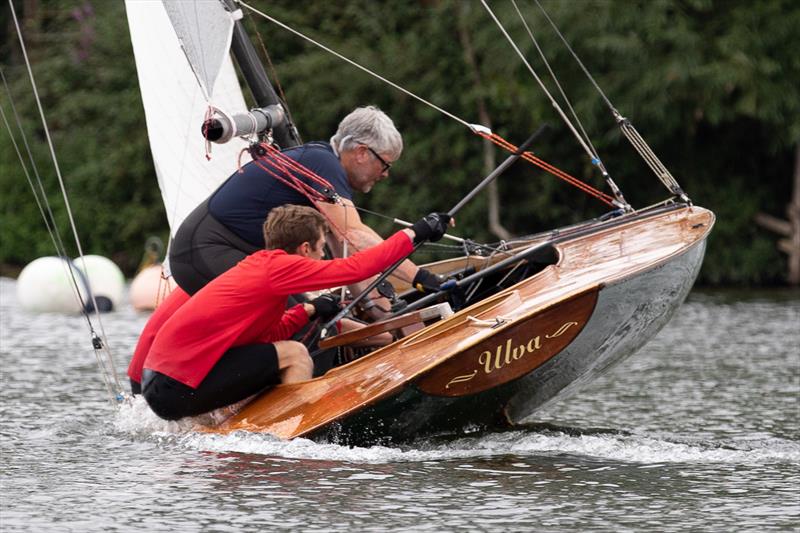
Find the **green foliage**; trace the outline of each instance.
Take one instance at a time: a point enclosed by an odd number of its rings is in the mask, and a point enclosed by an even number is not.
[[[136,75],[123,4],[115,2],[90,3],[62,0],[31,4],[35,11],[17,14],[23,19],[23,32],[34,75],[79,236],[84,252],[108,255],[129,274],[139,264],[146,237],[153,234],[166,235],[166,221],[150,157]],[[23,265],[38,256],[55,254],[55,248],[36,205],[21,164],[4,127],[0,144],[0,186],[4,192],[0,205],[2,220],[0,264]],[[10,103],[12,98],[22,120],[22,130],[29,143],[61,236],[69,255],[77,255],[64,202],[33,97],[30,81],[22,59],[16,33],[12,31],[4,47],[3,69],[10,86],[10,96],[3,91],[2,107],[13,124],[13,136],[22,150],[23,137],[13,120]],[[27,164],[29,174],[35,181],[35,174]]]
[[[794,150],[800,141],[800,41],[800,8],[794,0],[619,0],[541,1],[615,108],[632,121],[696,203],[713,209],[718,217],[700,280],[708,284],[779,284],[786,260],[775,248],[776,236],[754,226],[753,216],[761,210],[782,218],[789,194]],[[148,234],[166,234],[166,222],[155,182],[122,3],[81,0],[41,0],[35,12],[23,13],[27,44],[81,238],[88,251],[110,255],[131,272]],[[255,6],[466,121],[479,123],[478,102],[485,101],[494,131],[519,144],[544,121],[552,127],[534,146],[535,154],[604,191],[604,183],[480,3],[460,0],[393,2],[346,0],[334,4],[255,0]],[[449,209],[484,177],[482,142],[461,124],[266,21],[249,16],[245,27],[261,32],[304,140],[328,139],[342,116],[358,105],[377,104],[394,118],[405,139],[404,157],[393,167],[391,179],[356,202],[370,209],[411,220],[431,210]],[[533,2],[517,2],[600,155],[630,202],[639,207],[664,198],[668,194],[619,133],[609,110]],[[515,234],[534,232],[602,214],[607,207],[536,168],[518,163],[498,180],[502,223]],[[53,250],[5,130],[0,135],[1,212],[0,263],[21,264]],[[60,228],[66,228],[66,216],[49,159],[14,35],[4,24],[2,64],[34,151]],[[492,7],[555,98],[562,100],[511,3],[492,2]],[[486,196],[481,194],[458,214],[458,231],[479,240],[495,240],[487,231]],[[474,50],[481,83],[476,83],[461,43],[464,29]],[[391,230],[389,223],[365,214],[367,221],[385,233]],[[7,95],[0,102],[8,115]]]

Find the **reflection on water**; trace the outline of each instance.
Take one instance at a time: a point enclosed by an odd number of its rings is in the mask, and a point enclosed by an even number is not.
[[[327,530],[551,530],[616,529],[668,531],[793,530],[800,524],[800,294],[694,293],[675,319],[642,351],[579,395],[538,414],[526,428],[489,434],[473,433],[418,441],[396,447],[352,448],[300,439],[286,443],[265,435],[238,433],[224,436],[195,433],[188,426],[160,421],[139,400],[116,410],[110,407],[98,375],[85,323],[80,317],[26,314],[15,307],[12,280],[0,280],[2,507],[0,518],[3,531],[57,530],[106,531],[112,523],[121,529],[186,530],[322,529]],[[124,310],[103,318],[121,372],[147,315]]]

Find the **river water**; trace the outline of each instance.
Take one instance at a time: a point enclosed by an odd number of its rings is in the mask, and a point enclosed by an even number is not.
[[[212,436],[192,432],[180,424],[161,422],[139,401],[116,410],[101,383],[84,318],[50,314],[32,315],[17,308],[14,280],[0,278],[0,466],[0,531],[255,531],[264,530],[345,531],[489,531],[797,531],[800,527],[800,293],[694,292],[670,324],[640,352],[576,396],[537,414],[528,426],[514,431],[466,434],[412,442],[395,447],[352,448],[300,439],[288,442],[251,434]],[[121,375],[147,315],[125,309],[102,317]]]

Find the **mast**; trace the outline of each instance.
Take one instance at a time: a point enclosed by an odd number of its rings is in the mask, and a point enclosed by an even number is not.
[[[240,20],[235,20],[234,25],[231,48],[236,61],[255,100],[258,107],[265,107],[269,105],[279,104],[283,106],[286,111],[286,123],[273,128],[273,136],[276,143],[282,148],[286,148],[299,145],[301,143],[299,135],[291,119],[287,104],[281,100],[274,89],[258,57],[255,49]],[[226,9],[233,13],[238,9],[234,0],[221,0]]]

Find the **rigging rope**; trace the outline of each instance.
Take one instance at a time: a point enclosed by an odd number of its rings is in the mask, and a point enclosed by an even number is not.
[[[103,381],[108,391],[111,402],[123,400],[122,389],[116,371],[112,355],[110,351],[95,297],[87,280],[87,285],[100,330],[100,336],[95,330],[78,289],[77,281],[71,268],[69,272],[85,318],[89,327],[92,345],[96,356]],[[83,253],[63,179],[43,110],[18,19],[14,7],[13,2],[9,0],[12,16],[37,107],[64,202],[65,208],[84,272],[88,273]],[[53,217],[40,180],[39,181],[44,203]],[[61,249],[57,248],[57,252],[63,257],[67,257],[62,243]],[[101,350],[106,356],[105,361],[100,355]]]
[[[519,48],[510,36],[502,24],[488,5],[485,0],[481,0],[482,4],[512,47],[538,84],[549,100],[551,104],[578,141],[578,142],[588,155],[592,163],[600,169],[602,174],[612,191],[616,199],[615,205],[628,211],[632,210],[630,206],[625,200],[620,190],[605,169],[601,161],[575,128],[560,106],[549,91],[541,79],[536,73]]]
[[[332,187],[330,183],[301,165],[297,164],[268,143],[261,143],[257,146],[264,150],[264,155],[257,154],[253,161],[257,166],[277,180],[303,195],[311,202],[315,204],[324,201],[330,201],[332,198],[296,177],[291,171],[294,170],[311,179],[331,191]],[[263,164],[261,160],[267,161],[278,169],[277,171]]]
[[[598,92],[612,112],[616,112],[616,110],[609,99],[602,90],[578,56],[574,51],[568,42],[538,0],[534,0],[541,11],[555,32],[559,37],[567,49],[576,61],[589,80]]]
[[[46,195],[43,189],[42,182],[25,134],[24,130],[5,77],[2,68],[0,68],[0,74],[9,102],[12,111],[24,145],[34,174],[39,188],[38,192],[32,180],[26,164],[17,144],[14,134],[10,125],[1,106],[0,111],[16,153],[19,159],[24,173],[34,196],[37,206],[45,224],[54,247],[61,257],[66,257],[60,253],[64,246],[59,234],[55,229],[55,219],[49,204],[46,199]],[[40,198],[39,194],[45,201],[44,207]],[[47,215],[45,212],[45,206],[47,209]],[[80,299],[79,290],[77,293]]]
[[[596,81],[550,17],[539,0],[534,0],[546,19],[586,76],[605,102],[622,131],[624,135],[662,183],[668,190],[688,203],[691,202],[676,180],[651,149],[631,123],[617,110]]]
[[[281,150],[268,143],[261,143],[256,145],[263,150],[263,155],[256,152],[252,162],[275,179],[306,197],[309,201],[318,206],[321,202],[330,203],[338,203],[345,211],[345,222],[347,218],[348,209],[354,208],[359,211],[369,213],[387,219],[406,227],[411,227],[411,223],[363,208],[355,206],[349,206],[339,201],[338,196],[332,186],[327,180],[293,159],[283,154]],[[359,248],[347,238],[345,232],[326,216],[326,220],[341,234],[344,240],[345,250],[344,256],[347,257],[347,245],[352,246],[357,252]],[[319,191],[295,176],[295,172],[322,186],[323,192]],[[482,244],[469,241],[469,245],[496,253],[498,250]],[[264,165],[261,160],[267,161],[278,168],[278,172]],[[464,239],[449,236],[453,239],[459,241],[462,245],[468,243]],[[324,212],[319,210],[324,216]]]
[[[539,158],[529,151],[525,151],[520,157],[574,186],[605,203],[611,207],[622,207],[615,198],[598,190]],[[482,134],[483,137],[512,153],[516,153],[518,147],[499,136],[495,134],[488,135]]]
[[[473,129],[475,125],[470,124],[464,120],[393,82],[385,78],[328,47],[316,41],[310,37],[290,27],[276,19],[240,0],[240,5],[270,21],[282,28],[320,48],[344,61],[415,99],[434,109],[467,127]]]
[[[493,253],[509,253],[500,248],[496,248],[489,245],[446,234],[442,238],[451,240],[460,243],[456,248],[464,251],[464,255],[468,255],[475,250],[481,250]],[[410,227],[414,225],[410,222],[393,217],[364,208],[356,206],[352,206],[358,211],[391,221],[395,224],[405,227]],[[452,245],[445,245],[438,243],[425,242],[423,246],[428,247],[445,246],[452,247]]]
[[[502,143],[494,142],[505,149],[512,145],[486,127],[478,124],[472,124],[378,74],[341,54],[301,32],[290,27],[282,22],[242,1],[238,1],[241,6],[329,53],[424,104],[468,128],[474,133],[485,138],[493,138],[504,141]],[[531,157],[523,158],[586,192],[595,191],[588,193],[598,198],[608,196],[576,178],[567,175],[555,167],[538,158],[534,158],[531,153]],[[612,205],[629,209],[630,208],[616,185],[607,173],[599,160],[587,148],[593,163],[598,166],[612,190],[616,199],[612,199]],[[550,96],[551,100],[563,116],[563,112]],[[580,143],[585,146],[579,134],[576,133]],[[571,123],[564,117],[568,125],[572,128]],[[569,176],[566,179],[560,175]]]
[[[39,191],[37,191],[20,151],[11,127],[1,106],[0,111],[16,153],[20,161],[24,173],[33,193],[38,208],[47,228],[48,232],[57,254],[61,260],[61,265],[67,278],[71,282],[70,286],[76,299],[79,303],[81,313],[86,320],[90,331],[94,351],[103,380],[111,397],[115,397],[106,378],[109,372],[105,362],[99,355],[97,344],[100,339],[95,332],[93,326],[86,310],[86,304],[80,290],[72,265],[60,236],[56,229],[55,219],[43,188],[43,184],[34,160],[19,116],[4,75],[0,69],[9,102],[15,117],[16,123],[23,141],[39,187]],[[39,193],[43,199],[40,200]]]
[[[158,285],[156,289],[155,308],[157,309],[160,304],[168,297],[172,290],[169,280],[170,275],[166,271],[162,254],[164,247],[163,243],[159,237],[155,236],[150,236],[145,243],[145,251],[136,272],[137,276],[146,269],[152,267],[158,267],[160,271]]]
[[[598,160],[598,166],[605,173],[605,169],[596,149],[592,143],[590,138],[561,85],[551,66],[534,36],[533,33],[518,6],[516,0],[510,0],[536,49],[540,56],[559,92],[581,132],[581,133],[589,148],[593,157]]]
[[[31,189],[39,211],[44,221],[49,236],[58,256],[62,260],[61,264],[74,295],[78,301],[81,309],[85,309],[86,305],[74,274],[70,266],[70,261],[66,253],[66,249],[56,228],[55,219],[43,188],[43,184],[29,146],[23,127],[2,69],[0,69],[0,73],[9,101],[18,128],[37,182],[38,190],[31,177],[21,153],[12,129],[1,106],[0,111],[2,118],[29,185]],[[85,313],[84,315],[91,330],[92,326]]]
[[[634,127],[629,120],[617,114],[618,122],[623,133],[636,150],[658,178],[672,193],[689,203],[689,199],[676,180],[656,155]]]
[[[282,153],[279,149],[267,143],[262,143],[258,145],[266,151],[264,156],[258,155],[254,160],[255,164],[274,178],[303,195],[316,205],[322,202],[336,202],[338,198],[332,186],[328,181],[300,163]],[[353,207],[359,211],[369,213],[392,221],[402,226],[411,227],[411,223],[379,213],[355,206],[350,206],[340,203],[345,210],[345,218],[347,214],[347,209]],[[458,241],[463,245],[468,244],[474,247],[487,250],[493,253],[504,252],[503,250],[472,242],[467,243],[464,239],[450,236],[451,238]],[[319,185],[323,188],[323,192],[318,191],[295,176],[295,172],[301,174]],[[260,159],[267,159],[267,154],[273,157],[269,161],[281,170],[283,174],[277,172],[261,164]],[[357,247],[352,243],[330,218],[326,217],[327,221],[345,238],[345,246],[350,245],[358,251]],[[508,143],[513,152],[517,150],[512,144]],[[333,195],[325,194],[326,190]]]
[[[285,155],[277,148],[266,142],[255,145],[263,150],[263,152],[252,150],[251,154],[256,165],[277,180],[306,197],[325,217],[329,224],[342,237],[345,247],[345,257],[347,244],[351,246],[357,251],[360,249],[347,236],[346,231],[347,223],[345,218],[345,230],[338,225],[319,208],[320,203],[335,203],[346,209],[347,207],[341,200],[331,184],[325,179],[301,164]],[[295,172],[318,184],[323,188],[322,193],[296,176]],[[261,160],[268,161],[279,169],[283,174],[272,169],[262,164]]]
[[[279,77],[260,33],[257,28],[253,17],[248,16],[252,29],[257,37],[263,54],[266,59],[271,76],[277,86],[279,96],[283,109],[287,116],[288,122],[294,127],[295,122],[288,104],[287,98]],[[295,127],[295,133],[297,136],[297,141],[302,144],[302,139]]]

